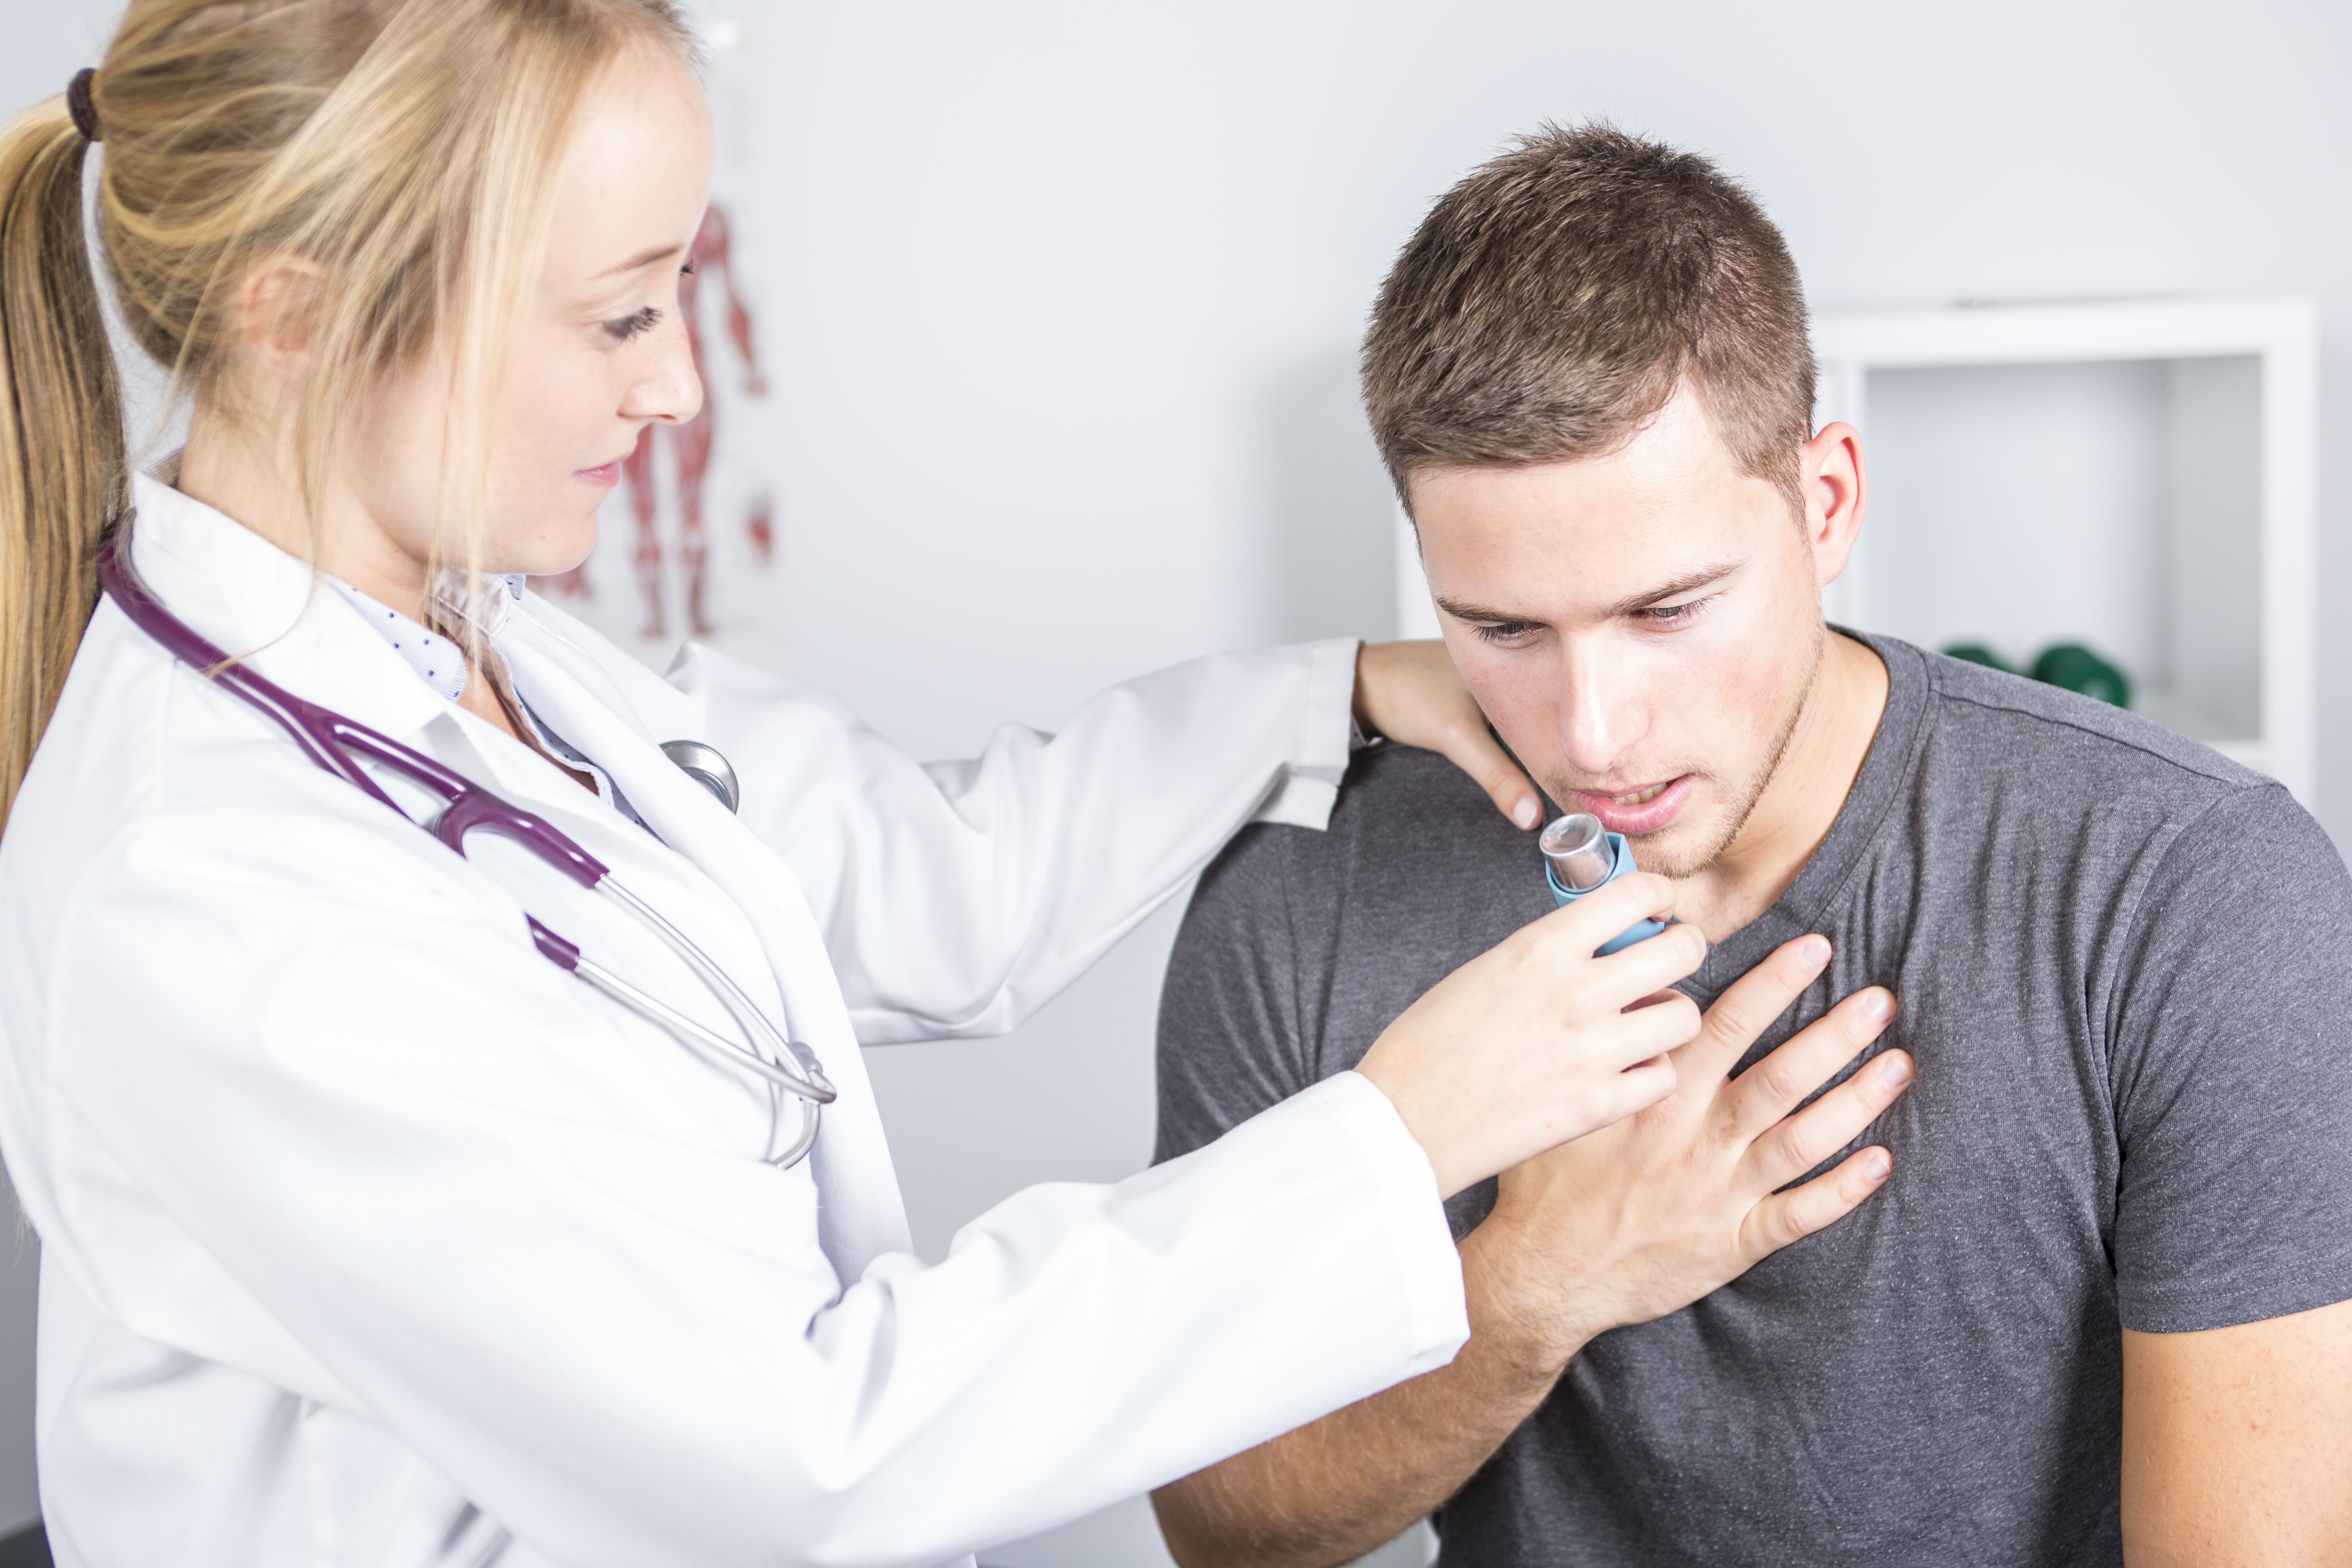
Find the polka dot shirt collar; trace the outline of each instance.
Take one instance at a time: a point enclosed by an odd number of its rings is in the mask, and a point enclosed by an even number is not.
[[[458,645],[329,574],[320,575],[345,597],[367,623],[375,628],[425,683],[449,702],[458,702],[467,682],[467,668]],[[520,584],[517,578],[494,578],[508,603],[520,596]]]

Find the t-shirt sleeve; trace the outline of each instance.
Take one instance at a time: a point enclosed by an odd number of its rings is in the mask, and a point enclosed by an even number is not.
[[[1303,830],[1278,825],[1244,828],[1202,876],[1181,928],[1164,980],[1157,1037],[1158,1117],[1155,1163],[1187,1154],[1317,1081],[1299,997],[1307,992],[1291,919],[1286,840]]]
[[[2165,850],[2128,920],[2107,1034],[2120,1158],[2114,1237],[2119,1312],[2124,1328],[2150,1332],[2192,1331],[2283,1316],[2352,1298],[2352,879],[2330,839],[2282,787],[2242,790],[2214,804]]]

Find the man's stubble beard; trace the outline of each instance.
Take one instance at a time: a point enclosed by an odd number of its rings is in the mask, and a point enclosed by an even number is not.
[[[1804,679],[1796,700],[1790,704],[1766,752],[1762,764],[1748,778],[1743,789],[1727,796],[1719,819],[1722,825],[1703,849],[1675,857],[1639,856],[1646,863],[1643,868],[1673,879],[1685,879],[1712,868],[1730,847],[1779,772],[1793,737],[1809,707],[1818,679],[1827,635],[1826,622],[1816,622]],[[1642,847],[1639,839],[1633,841],[1638,853]]]

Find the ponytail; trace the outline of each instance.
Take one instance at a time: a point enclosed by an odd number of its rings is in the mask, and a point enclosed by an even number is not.
[[[6,816],[56,702],[96,602],[94,554],[102,534],[127,508],[126,449],[120,388],[83,226],[81,174],[89,143],[69,116],[63,96],[24,113],[0,132],[0,827]]]

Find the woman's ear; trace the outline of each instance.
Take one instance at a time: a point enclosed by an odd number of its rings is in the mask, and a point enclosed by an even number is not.
[[[256,370],[280,385],[289,386],[300,381],[309,370],[317,307],[323,281],[323,270],[307,258],[289,255],[270,255],[257,261],[244,275],[237,300],[236,323],[241,345]]]

